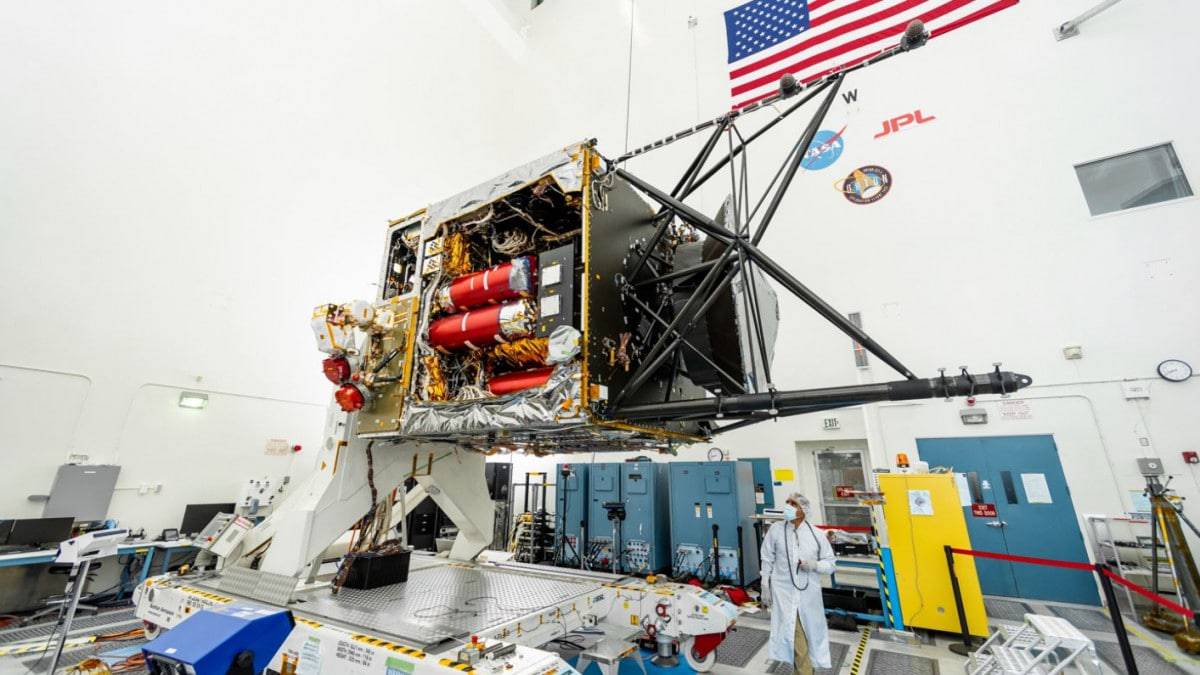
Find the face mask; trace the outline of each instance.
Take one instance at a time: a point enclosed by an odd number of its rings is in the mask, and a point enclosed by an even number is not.
[[[788,521],[794,520],[798,517],[799,513],[797,508],[789,504],[785,504],[782,508],[784,519]]]

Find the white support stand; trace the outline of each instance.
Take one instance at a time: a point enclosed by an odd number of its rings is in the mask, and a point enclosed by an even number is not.
[[[334,430],[317,460],[317,469],[282,501],[267,518],[247,534],[240,549],[225,560],[225,568],[236,563],[237,559],[268,545],[258,569],[269,573],[311,579],[324,551],[370,510],[371,494],[368,482],[367,440],[351,437],[349,416],[337,412],[328,428]],[[484,476],[484,455],[456,448],[452,443],[405,441],[397,443],[379,439],[372,446],[372,476],[380,500],[411,477],[416,479],[419,488],[405,499],[408,509],[427,494],[451,519],[460,530],[449,557],[458,560],[470,561],[490,544],[493,533],[494,506],[490,501]]]
[[[465,450],[456,450],[453,456],[434,464],[431,473],[416,476],[416,481],[458,528],[459,532],[449,553],[451,559],[466,561],[472,560],[492,543],[494,532],[495,506],[490,497],[485,478],[485,456],[479,453]]]

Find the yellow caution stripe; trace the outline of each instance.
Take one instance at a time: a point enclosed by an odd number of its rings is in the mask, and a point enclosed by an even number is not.
[[[31,642],[8,645],[0,648],[0,656],[18,655],[32,653],[48,651],[56,646],[58,640],[42,640],[35,642]],[[68,639],[63,645],[67,648],[75,647],[95,642],[96,635],[83,637],[73,638]]]
[[[863,660],[868,646],[869,640],[874,624],[867,624],[862,629],[852,664],[850,670],[850,675],[858,675],[863,664]]]
[[[233,602],[233,599],[228,597],[186,586],[180,586],[177,590],[199,597],[222,604],[228,604]]]
[[[451,668],[458,671],[469,673],[474,672],[475,668],[469,664],[459,662],[448,658],[444,658],[439,661],[439,665]]]
[[[879,566],[880,592],[884,605],[883,609],[889,626],[895,628],[892,621],[894,617],[889,589],[890,583],[882,554],[879,559]]]
[[[390,642],[377,637],[364,634],[354,634],[351,639],[355,641],[373,646],[380,647],[408,656],[419,659],[425,659],[427,655],[423,651],[409,647]]]

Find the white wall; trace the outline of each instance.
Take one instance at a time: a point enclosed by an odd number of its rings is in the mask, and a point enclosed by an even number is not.
[[[4,6],[0,14],[0,88],[7,93],[0,116],[0,347],[0,516],[40,514],[25,494],[47,491],[55,467],[75,454],[125,467],[110,515],[133,527],[176,524],[185,502],[232,500],[241,481],[267,472],[292,471],[297,481],[312,463],[307,449],[296,459],[264,456],[266,440],[277,437],[316,450],[330,394],[308,326],[311,308],[321,302],[373,296],[386,221],[566,141],[505,135],[516,119],[535,118],[539,107],[512,94],[525,88],[516,56],[525,48],[498,5],[485,26],[473,3],[207,3],[202,6],[127,1]],[[181,410],[174,403],[182,390],[211,391],[207,411]],[[163,482],[162,493],[138,495],[140,482]]]
[[[138,462],[183,433],[129,418],[131,408],[155,415],[144,386],[198,387],[273,400],[271,407],[245,399],[245,419],[271,416],[279,429],[260,424],[199,433],[194,442],[260,457],[267,432],[313,446],[328,393],[305,322],[311,305],[373,294],[384,222],[569,141],[595,136],[609,155],[717,114],[728,107],[721,1],[550,0],[535,11],[519,0],[454,3],[207,3],[202,7],[139,2],[32,5],[7,9],[0,30],[0,84],[13,95],[0,112],[0,308],[17,329],[0,332],[0,364],[65,372],[36,382],[42,402],[2,408],[4,462],[44,474],[71,452]],[[819,416],[759,425],[714,441],[741,456],[771,456],[779,467],[796,465],[795,441],[869,437],[876,467],[924,436],[1053,432],[1079,509],[1114,513],[1128,508],[1123,491],[1139,487],[1133,458],[1160,454],[1184,497],[1200,498],[1195,468],[1182,465],[1179,452],[1200,447],[1192,412],[1200,407],[1199,385],[1153,382],[1150,401],[1125,402],[1117,380],[1154,377],[1154,365],[1169,356],[1200,363],[1198,203],[1195,198],[1097,218],[1089,217],[1072,166],[1114,153],[1172,140],[1194,186],[1200,190],[1200,135],[1191,118],[1200,95],[1178,75],[1195,70],[1195,3],[1161,0],[1119,4],[1084,27],[1082,36],[1056,43],[1050,29],[1095,1],[1028,2],[849,79],[857,104],[836,103],[825,128],[847,125],[845,154],[832,168],[799,177],[763,246],[841,311],[861,311],[867,330],[923,376],[964,363],[981,370],[997,360],[1034,378],[1033,419],[968,430],[957,421],[957,403],[931,402],[839,414],[843,431],[825,432]],[[868,373],[854,370],[847,339],[786,300],[776,370],[781,389],[895,379],[875,358]],[[878,204],[854,207],[830,187],[834,179],[867,162],[892,171],[896,188]],[[164,499],[198,499],[183,484],[213,485],[241,468],[188,455],[176,457],[180,478],[164,487]],[[751,181],[759,187],[803,127],[795,117],[751,148]],[[669,185],[698,146],[691,140],[633,161],[629,170]],[[918,108],[937,120],[889,138],[871,139],[884,119]],[[712,213],[725,193],[716,180],[695,202]],[[3,372],[3,400],[23,397],[11,378]],[[137,498],[121,496],[119,517],[134,517]],[[1084,359],[1065,362],[1061,347],[1082,344]],[[22,508],[5,493],[0,510]],[[750,131],[770,113],[740,123]],[[708,445],[680,453],[698,460]],[[633,78],[626,81],[631,34]],[[532,458],[517,467],[553,464]],[[157,481],[158,467],[139,473]]]
[[[799,467],[798,480],[776,487],[777,499],[794,488],[815,489],[811,462],[797,456],[796,445],[869,437],[874,467],[891,466],[895,452],[914,454],[920,437],[1053,433],[1077,510],[1082,513],[1120,513],[1130,508],[1127,491],[1141,488],[1135,457],[1160,456],[1181,495],[1200,498],[1200,469],[1183,463],[1180,452],[1200,448],[1193,412],[1200,406],[1200,381],[1174,385],[1155,378],[1155,364],[1169,356],[1200,364],[1200,264],[1200,205],[1195,198],[1091,218],[1073,171],[1074,164],[1171,140],[1195,189],[1200,189],[1200,134],[1189,119],[1200,95],[1161,63],[1199,64],[1185,20],[1200,18],[1200,6],[1177,2],[1122,3],[1084,26],[1081,37],[1056,43],[1050,28],[1096,3],[1075,0],[1055,3],[1026,2],[903,57],[849,77],[844,89],[858,89],[858,103],[836,102],[823,128],[846,128],[846,151],[832,168],[800,175],[764,247],[842,312],[861,311],[866,329],[921,376],[935,375],[937,366],[989,369],[993,360],[1032,376],[1036,384],[1018,397],[1031,400],[1032,420],[1002,420],[995,402],[981,401],[993,420],[985,427],[965,427],[957,418],[962,401],[897,404],[839,411],[840,431],[823,431],[820,414],[751,427],[714,440],[738,456],[771,456],[776,467]],[[634,1],[631,143],[634,147],[727,107],[721,2],[654,3]],[[846,338],[831,330],[796,301],[786,301],[775,368],[779,387],[796,388],[898,378],[878,361],[856,373]],[[532,13],[531,41],[555,42],[549,34],[569,24],[587,24],[617,45],[606,59],[623,62],[629,42],[628,5],[551,1]],[[887,166],[896,180],[891,195],[871,206],[853,206],[830,187],[835,179],[868,162]],[[760,186],[802,127],[795,118],[752,149],[751,178]],[[668,185],[699,142],[687,142],[630,163],[630,170]],[[918,108],[937,120],[875,141],[883,120]],[[1150,400],[1126,401],[1119,382],[1128,378],[1151,384]],[[1067,362],[1060,349],[1079,344],[1085,358]],[[711,213],[723,194],[712,189],[701,202]],[[622,133],[601,144],[623,147]],[[746,120],[745,130],[766,120]]]

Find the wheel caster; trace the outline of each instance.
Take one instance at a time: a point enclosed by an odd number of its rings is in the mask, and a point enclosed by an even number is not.
[[[690,667],[698,673],[709,672],[715,663],[716,652],[712,650],[701,659],[694,651],[695,638],[693,637],[684,641],[681,645],[680,650],[684,656],[685,660]]]

